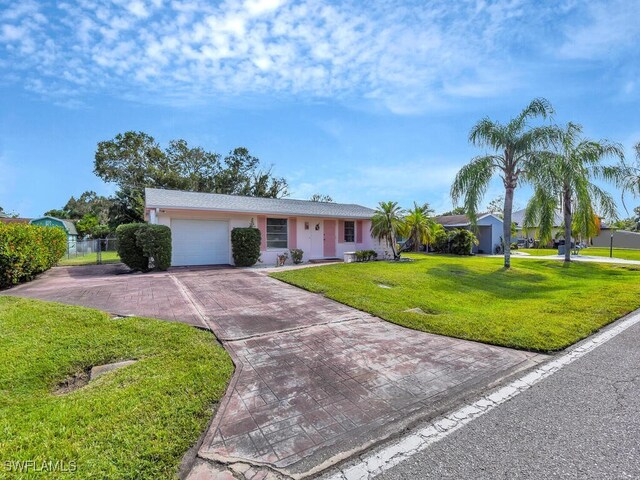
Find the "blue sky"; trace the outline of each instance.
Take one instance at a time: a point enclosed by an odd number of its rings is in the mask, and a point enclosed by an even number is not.
[[[243,145],[290,182],[292,198],[306,198],[317,192],[331,195],[335,200],[374,206],[379,200],[397,200],[404,206],[427,201],[439,211],[450,208],[449,188],[457,169],[480,151],[467,144],[468,129],[484,115],[505,122],[536,96],[548,97],[556,109],[555,121],[582,123],[588,136],[620,141],[632,158],[631,146],[640,140],[640,1],[405,1],[351,2],[256,0],[217,3],[189,0],[41,2],[0,0],[0,207],[34,217],[89,189],[108,195],[115,190],[92,175],[96,143],[128,130],[144,130],[163,144],[176,137],[221,153]],[[528,191],[516,193],[516,206],[525,206]],[[495,181],[485,201],[500,194],[500,184]]]

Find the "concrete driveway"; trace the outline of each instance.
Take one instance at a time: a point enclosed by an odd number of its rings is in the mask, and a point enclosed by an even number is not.
[[[212,330],[232,356],[236,366],[234,377],[198,451],[200,458],[234,466],[248,478],[274,471],[296,477],[308,475],[398,433],[416,421],[438,414],[510,373],[541,360],[539,355],[409,330],[322,297],[282,283],[257,270],[224,268],[176,269],[166,273],[126,274],[123,266],[56,267],[35,281],[12,289],[3,293],[97,308],[121,315],[131,314],[184,322]]]

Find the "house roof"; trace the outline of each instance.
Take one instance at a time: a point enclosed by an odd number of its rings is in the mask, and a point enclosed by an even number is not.
[[[516,226],[520,228],[523,226],[524,215],[525,213],[525,209],[523,209],[512,212],[512,222],[516,223]],[[554,217],[553,227],[561,227],[564,222],[561,212],[558,210],[556,210]]]
[[[185,209],[280,215],[294,215],[314,217],[353,218],[369,219],[373,216],[375,210],[355,204],[344,204],[329,202],[317,202],[306,200],[264,198],[232,195],[145,188],[145,204],[147,208]]]
[[[55,217],[47,216],[37,218],[33,219],[28,223],[33,223],[39,220],[48,219],[57,221],[63,223],[64,227],[68,234],[73,235],[78,235],[75,225],[71,220],[65,219],[60,219]]]
[[[29,223],[30,219],[26,218],[17,218],[5,216],[0,216],[0,223],[7,223],[5,224],[14,223]]]
[[[433,218],[435,222],[442,225],[446,227],[466,227],[471,225],[471,221],[467,215],[444,215],[440,216],[437,216]],[[481,213],[476,216],[478,221],[483,219],[489,216],[495,216],[490,213]]]

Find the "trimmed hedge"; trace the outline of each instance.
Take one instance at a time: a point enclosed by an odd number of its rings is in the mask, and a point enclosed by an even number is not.
[[[169,227],[164,225],[154,225],[146,224],[139,228],[135,233],[137,246],[141,248],[143,253],[149,259],[149,267],[164,271],[168,269],[171,265],[172,244],[171,241],[171,231]]]
[[[145,272],[151,269],[166,270],[170,267],[172,247],[171,242],[171,231],[169,227],[162,225],[154,225],[143,223],[133,223],[117,226],[116,233],[118,241],[118,253],[122,262],[132,269]]]
[[[260,256],[261,234],[259,229],[253,227],[237,228],[232,229],[231,236],[232,252],[235,265],[245,267],[254,265],[259,260]]]
[[[62,228],[48,227],[26,224],[0,224],[0,288],[5,288],[21,282],[31,280],[34,276],[47,270],[56,264],[67,250],[67,235]]]
[[[116,235],[118,242],[118,254],[123,263],[133,270],[148,271],[149,267],[149,259],[144,253],[142,247],[138,245],[136,234],[140,228],[147,224],[141,223],[133,223],[129,224],[122,224],[116,228]]]

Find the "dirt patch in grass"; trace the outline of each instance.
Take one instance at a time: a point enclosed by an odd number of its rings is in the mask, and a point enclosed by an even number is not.
[[[64,395],[68,394],[81,388],[85,386],[89,383],[91,367],[86,368],[68,377],[64,380],[58,384],[52,393],[57,396]]]

